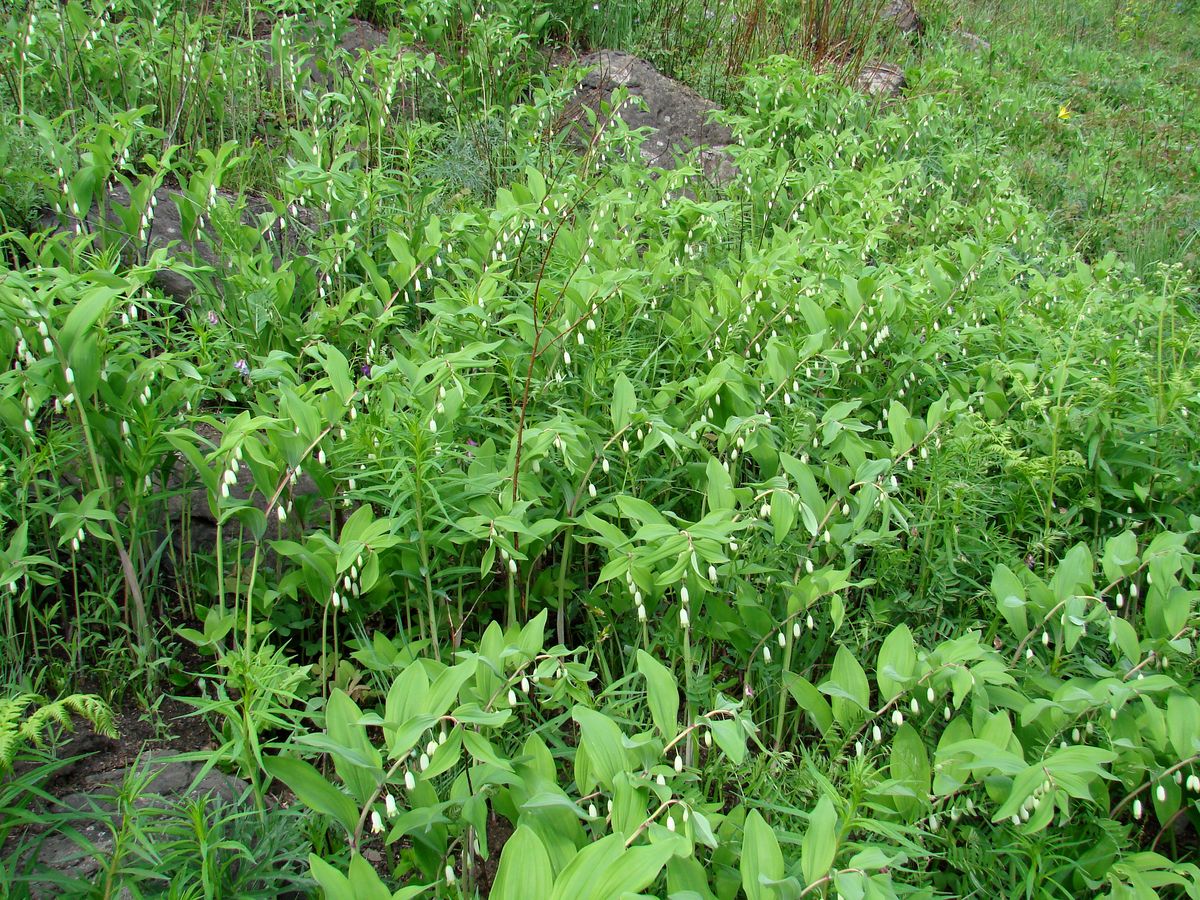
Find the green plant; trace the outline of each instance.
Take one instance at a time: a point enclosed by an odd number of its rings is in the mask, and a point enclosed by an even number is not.
[[[32,694],[18,694],[0,699],[0,775],[8,773],[21,750],[30,745],[40,748],[45,746],[49,736],[56,732],[56,726],[68,730],[72,724],[72,715],[84,719],[100,734],[115,736],[111,711],[101,699],[93,695],[72,694],[50,701]]]
[[[913,46],[904,101],[880,105],[843,87],[855,59],[886,48],[868,4],[670,3],[665,5],[424,2],[365,9],[394,30],[373,49],[340,50],[349,4],[300,18],[293,4],[172,10],[37,2],[4,15],[7,88],[31,179],[55,209],[57,232],[5,233],[0,277],[0,517],[6,677],[27,693],[96,682],[107,697],[150,700],[164,683],[202,686],[192,702],[221,744],[207,759],[248,778],[255,809],[139,808],[131,785],[101,883],[115,890],[266,891],[261,864],[276,858],[290,880],[301,866],[332,896],[692,894],[722,898],[927,893],[964,895],[1195,892],[1196,875],[1175,827],[1195,823],[1195,408],[1200,389],[1193,262],[1191,68],[1178,68],[1191,28],[1162,4],[1138,8],[1166,37],[1108,41],[1119,4],[1090,0],[1031,17],[1028,3],[937,9]],[[646,167],[639,133],[612,115],[636,85],[590,111],[586,146],[557,133],[578,78],[548,42],[576,36],[654,46],[656,62],[721,96],[731,180],[715,185],[692,156],[666,172]],[[294,842],[276,841],[271,782],[285,784],[307,809]],[[174,206],[182,243],[162,248],[150,226]],[[166,275],[193,285],[184,304],[162,295]],[[993,40],[991,52],[954,33],[961,24]],[[172,662],[180,639],[202,656]]]

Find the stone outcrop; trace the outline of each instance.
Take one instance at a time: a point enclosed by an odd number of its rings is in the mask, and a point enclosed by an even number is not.
[[[881,61],[874,60],[864,63],[856,79],[856,88],[872,96],[887,99],[898,97],[906,85],[906,80],[903,69],[893,64]]]
[[[209,803],[240,804],[250,788],[245,781],[211,769],[204,771],[204,764],[196,761],[181,761],[164,752],[147,753],[132,767],[114,772],[98,773],[87,778],[79,791],[63,797],[57,802],[58,812],[78,813],[72,824],[85,846],[61,829],[44,837],[38,845],[38,860],[41,865],[65,877],[87,881],[96,875],[104,858],[114,851],[113,831],[121,825],[116,799],[125,782],[144,784],[133,804],[136,809],[193,798],[204,798]],[[36,887],[34,896],[58,896],[49,891],[38,894]]]
[[[662,74],[645,60],[622,51],[602,50],[583,57],[578,63],[589,70],[577,92],[577,103],[599,112],[603,103],[608,101],[614,89],[623,85],[638,102],[625,103],[616,113],[630,129],[647,127],[651,130],[641,147],[641,154],[648,164],[665,168],[675,168],[691,150],[700,148],[699,163],[706,176],[718,183],[730,181],[736,172],[732,158],[724,148],[733,143],[733,136],[728,127],[712,121],[713,114],[721,109],[719,105],[703,97],[689,87]]]
[[[904,34],[915,34],[921,31],[922,23],[912,0],[890,0],[885,5],[881,13],[881,22],[894,27]]]
[[[107,239],[118,242],[123,258],[132,263],[147,259],[155,250],[166,249],[170,258],[188,266],[211,268],[219,274],[224,268],[221,237],[204,209],[193,211],[205,217],[192,234],[185,233],[182,210],[194,202],[181,191],[163,186],[154,191],[151,212],[142,230],[139,211],[135,211],[133,223],[125,223],[117,207],[130,208],[130,192],[124,185],[116,184],[107,189],[104,205],[107,223],[103,231]],[[262,234],[278,259],[301,246],[315,218],[299,208],[296,215],[286,214],[284,218],[270,217],[275,222]],[[155,272],[152,283],[168,296],[182,303],[196,290],[195,276],[168,266]],[[101,223],[98,204],[82,216],[64,215],[49,211],[42,213],[41,225],[46,230],[68,232],[79,230],[96,231]],[[258,230],[260,216],[272,212],[270,201],[248,196],[240,213],[240,225]],[[237,209],[238,196],[219,190],[216,195]]]

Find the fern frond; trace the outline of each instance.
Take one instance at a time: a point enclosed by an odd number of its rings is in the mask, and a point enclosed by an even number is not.
[[[87,694],[73,694],[48,703],[42,697],[32,694],[19,694],[11,697],[0,697],[0,773],[9,770],[21,748],[27,744],[42,748],[51,728],[55,723],[68,730],[73,727],[72,715],[88,721],[98,733],[108,736],[116,736],[111,709],[99,697]],[[27,708],[37,705],[31,714],[25,715]]]

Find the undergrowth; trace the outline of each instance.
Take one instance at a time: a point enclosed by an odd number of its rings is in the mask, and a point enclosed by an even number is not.
[[[86,678],[116,705],[180,690],[216,741],[210,760],[246,780],[238,803],[143,804],[136,777],[122,787],[111,852],[96,851],[101,897],[130,891],[225,896],[322,889],[327,897],[905,896],[1192,896],[1200,892],[1194,852],[1200,790],[1200,695],[1196,682],[1197,400],[1193,90],[1194,9],[1147,2],[1064,4],[1052,14],[1021,4],[940,4],[911,35],[888,33],[882,4],[633,3],[450,2],[287,8],[34,2],[7,8],[1,158],[0,350],[2,666],[12,699],[0,736],[50,737],[67,708],[106,728],[107,707],[70,696]],[[557,131],[580,79],[563,50],[621,44],[721,97],[734,176],[714,184],[692,156],[668,171],[648,169],[613,97],[595,112],[596,139],[584,148]],[[37,827],[76,828],[20,765],[0,786],[3,808],[19,811],[14,891],[56,877],[38,866]],[[910,88],[888,103],[849,90],[857,64],[881,54],[903,62]],[[350,54],[337,47],[354,11],[391,30]],[[174,209],[183,242],[164,247],[155,225]],[[21,729],[31,695],[66,696]]]

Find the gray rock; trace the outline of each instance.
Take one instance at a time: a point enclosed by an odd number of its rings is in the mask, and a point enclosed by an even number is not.
[[[882,11],[880,17],[882,22],[892,25],[904,34],[919,33],[922,27],[922,23],[912,0],[889,0]]]
[[[389,35],[360,20],[350,18],[345,28],[330,47],[314,23],[304,19],[290,18],[287,22],[287,38],[289,49],[305,58],[296,76],[307,73],[315,85],[328,89],[334,86],[333,66],[340,66],[339,52],[343,52],[353,59],[365,52],[369,53],[389,44]],[[258,43],[260,53],[268,62],[267,75],[272,84],[278,84],[281,74],[279,63],[273,56],[273,50],[269,39]],[[260,29],[269,34],[273,22],[265,17],[260,23]]]
[[[896,65],[881,61],[868,61],[862,67],[856,79],[856,88],[872,96],[888,99],[898,97],[906,85],[906,80],[903,69]]]
[[[968,31],[960,29],[956,29],[953,33],[960,43],[969,50],[977,52],[986,52],[990,50],[991,46],[990,42],[983,38]]]
[[[121,827],[121,818],[117,813],[116,796],[128,779],[142,787],[133,805],[138,809],[175,803],[194,798],[206,798],[207,802],[239,803],[246,797],[249,786],[245,781],[212,769],[202,774],[204,762],[177,759],[167,751],[146,753],[134,766],[113,772],[97,773],[85,779],[85,790],[59,799],[59,811],[77,811],[80,815],[67,827],[46,835],[36,849],[39,864],[65,877],[88,881],[95,877],[114,849],[113,833]],[[48,879],[44,885],[34,891],[34,897],[48,897],[57,895]]]
[[[631,130],[649,126],[652,131],[641,146],[641,153],[647,164],[674,169],[691,150],[701,148],[699,163],[706,176],[718,183],[726,183],[737,173],[732,158],[724,148],[733,143],[733,135],[728,127],[711,121],[713,113],[722,109],[717,104],[701,96],[689,87],[661,74],[648,62],[625,52],[601,49],[582,58],[578,63],[589,70],[580,85],[578,102],[599,112],[601,103],[607,101],[615,88],[623,86],[644,104],[627,103],[616,113]]]
[[[217,521],[210,508],[207,491],[199,485],[190,464],[178,456],[169,488],[176,492],[168,500],[168,517],[177,540],[177,549],[185,555],[192,552],[210,552],[216,545]],[[242,465],[235,474],[236,482],[230,486],[230,499],[247,501],[265,514],[270,497],[257,490],[249,465]],[[312,513],[323,521],[328,519],[327,507],[319,500],[320,491],[315,481],[306,472],[300,472],[295,484],[286,488],[282,498],[312,498]],[[214,427],[199,422],[193,429],[202,440],[199,445],[203,454],[221,443],[221,435]],[[296,527],[295,516],[284,525],[273,515],[268,515],[266,540],[276,540],[291,536],[290,531]],[[225,544],[237,541],[240,534],[235,522],[225,530]],[[185,533],[188,539],[186,549],[180,542]]]
[[[104,198],[107,226],[102,231],[102,238],[116,244],[128,263],[144,261],[157,249],[167,249],[170,259],[185,264],[180,268],[160,268],[153,277],[153,283],[168,296],[182,303],[196,290],[195,276],[183,270],[190,266],[211,268],[220,276],[225,270],[220,229],[213,227],[210,211],[197,211],[203,218],[203,223],[198,222],[195,234],[185,234],[182,210],[193,202],[183,192],[162,186],[154,192],[152,212],[143,235],[138,227],[137,214],[131,227],[124,222],[116,206],[130,208],[130,192],[124,185],[116,184],[109,188]],[[298,250],[315,219],[303,209],[286,227],[281,227],[286,219],[276,218],[270,201],[248,196],[239,212],[239,225],[259,231],[261,216],[269,225],[261,236],[274,251],[277,261],[285,254]],[[41,219],[42,229],[60,233],[78,230],[98,231],[100,223],[99,202],[82,217],[45,211]],[[219,190],[216,194],[238,211],[239,197]]]

